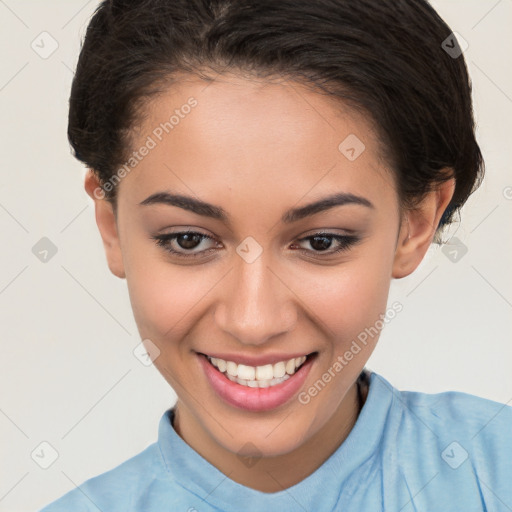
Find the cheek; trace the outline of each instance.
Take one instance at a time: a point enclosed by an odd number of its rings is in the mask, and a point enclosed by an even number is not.
[[[132,254],[126,267],[126,277],[130,300],[135,320],[141,336],[153,339],[157,342],[172,339],[180,339],[186,331],[195,311],[209,287],[202,279],[198,277],[198,272],[193,272],[191,267],[181,267],[172,265],[164,260],[165,256],[155,258],[148,255],[146,250],[136,254]]]
[[[338,353],[362,332],[375,324],[386,310],[391,276],[392,256],[385,257],[386,252],[382,252],[384,257],[375,257],[373,251],[362,251],[361,256],[337,267],[333,267],[320,279],[317,273],[301,276],[302,296],[307,297],[307,305],[315,312],[319,319],[327,330],[326,334],[333,342],[333,347]]]

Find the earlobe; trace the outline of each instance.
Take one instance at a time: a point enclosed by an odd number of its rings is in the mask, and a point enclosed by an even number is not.
[[[455,188],[455,179],[451,178],[441,184],[434,190],[428,193],[416,208],[404,212],[401,224],[392,272],[392,278],[400,278],[408,276],[419,266],[432,242],[441,218],[452,198]]]
[[[97,225],[102,239],[108,265],[111,272],[117,277],[122,278],[126,278],[124,267],[116,217],[112,205],[108,200],[104,198],[104,193],[100,186],[99,180],[95,173],[89,169],[85,178],[84,187],[88,195],[93,199],[95,206],[95,216]]]

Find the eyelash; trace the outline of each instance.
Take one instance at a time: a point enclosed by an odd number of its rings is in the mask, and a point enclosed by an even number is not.
[[[188,254],[170,248],[169,243],[180,236],[185,234],[192,235],[198,235],[202,238],[199,244],[206,239],[215,240],[214,238],[199,232],[191,231],[184,231],[175,233],[151,236],[151,238],[156,241],[156,244],[167,252],[173,255],[184,258],[195,258],[203,256],[205,253],[216,250],[214,248]],[[332,238],[336,240],[340,245],[337,249],[333,250],[326,249],[325,251],[313,251],[305,249],[298,249],[303,253],[317,253],[314,255],[329,256],[346,251],[361,240],[357,235],[341,235],[324,232],[318,232],[308,236],[297,240],[299,243],[317,237]]]

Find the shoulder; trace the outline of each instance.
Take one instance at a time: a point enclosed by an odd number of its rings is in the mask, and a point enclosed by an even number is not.
[[[100,510],[118,511],[135,510],[134,504],[152,488],[162,477],[166,472],[157,442],[153,443],[141,452],[108,471],[87,480],[43,508],[39,512],[96,512]]]
[[[449,501],[453,489],[458,489],[457,502],[464,509],[465,503],[482,503],[483,510],[499,509],[501,502],[512,503],[512,487],[509,482],[512,472],[512,408],[508,405],[466,393],[453,391],[434,394],[408,391],[399,391],[393,388],[394,427],[387,432],[387,459],[396,469],[394,479],[406,483],[409,488],[429,484],[417,499],[432,503],[441,496]]]
[[[512,474],[512,406],[462,392],[448,392],[433,394],[402,392],[406,412],[411,418],[410,423],[422,421],[425,428],[433,429],[431,433],[424,432],[424,436],[435,438],[442,461],[453,469],[468,460],[474,474],[485,481],[490,479],[504,483]]]
[[[432,433],[440,436],[453,435],[474,444],[484,444],[488,446],[498,443],[509,448],[512,446],[512,409],[509,405],[462,392],[453,391],[433,394],[407,391],[397,391],[396,396],[402,410],[405,421],[417,423],[422,422],[425,427],[431,429]]]

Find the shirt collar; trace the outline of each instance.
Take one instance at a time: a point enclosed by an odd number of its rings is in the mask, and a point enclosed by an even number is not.
[[[334,508],[346,481],[356,469],[378,451],[379,446],[390,410],[396,400],[395,395],[398,391],[384,378],[372,371],[366,370],[369,380],[369,388],[367,398],[355,424],[347,437],[337,450],[314,472],[296,485],[275,493],[265,493],[242,485],[230,479],[189,446],[175,431],[172,425],[174,409],[168,409],[163,415],[159,423],[158,442],[167,470],[173,480],[193,494],[195,498],[191,496],[191,505],[200,510],[201,501],[205,501],[215,507],[227,512],[238,512],[242,509],[247,512],[259,512],[266,509],[280,510],[299,509],[298,503],[306,510],[315,510],[321,501],[325,511]]]

